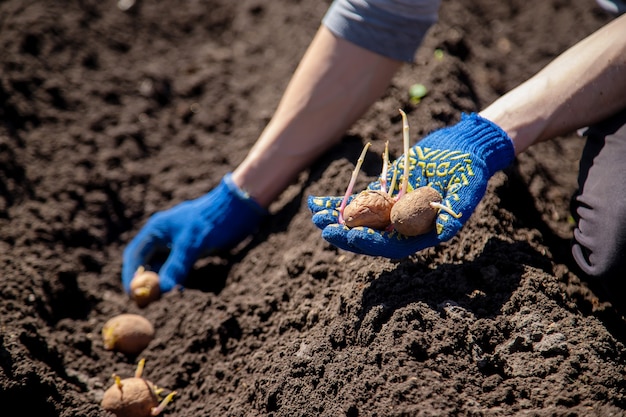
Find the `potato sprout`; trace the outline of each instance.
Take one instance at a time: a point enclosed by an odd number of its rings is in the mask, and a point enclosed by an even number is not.
[[[113,413],[118,417],[149,417],[159,415],[170,402],[177,393],[174,391],[161,400],[160,395],[163,390],[157,387],[150,381],[142,377],[145,359],[141,359],[137,367],[134,377],[123,379],[115,374],[113,376],[115,383],[105,391],[101,404],[104,409]]]
[[[352,173],[351,179],[339,209],[339,223],[351,227],[365,226],[380,230],[395,230],[399,233],[408,236],[417,236],[428,232],[434,228],[436,217],[441,209],[456,218],[460,218],[462,214],[457,214],[442,203],[443,198],[441,194],[430,186],[422,186],[408,193],[408,183],[410,166],[409,149],[409,128],[406,113],[400,109],[403,122],[403,143],[405,156],[400,188],[396,196],[392,197],[397,177],[397,170],[394,169],[390,188],[387,190],[388,151],[388,142],[383,155],[383,169],[379,180],[381,185],[381,190],[365,190],[355,196],[350,203],[346,204],[353,191],[355,182],[369,146],[369,141],[364,147]]]

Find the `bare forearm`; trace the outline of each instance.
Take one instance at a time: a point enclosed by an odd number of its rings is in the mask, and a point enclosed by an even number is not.
[[[385,90],[401,63],[370,52],[338,38],[322,26],[311,44],[289,84],[272,119],[246,158],[233,174],[233,180],[263,206],[269,205],[301,171],[339,139],[345,132]]]
[[[553,138],[599,121],[609,116],[620,109],[626,107],[626,16],[623,16],[593,34],[566,51],[533,77],[497,100],[481,112],[481,115],[497,124],[507,132],[513,141],[517,155],[535,143]]]

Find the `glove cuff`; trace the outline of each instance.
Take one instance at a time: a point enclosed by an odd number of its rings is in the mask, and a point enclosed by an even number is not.
[[[268,214],[268,211],[260,205],[246,192],[238,187],[234,182],[232,178],[232,173],[228,172],[223,178],[219,187],[224,187],[231,198],[233,203],[237,205],[239,209],[245,211],[245,214],[256,218],[260,218]]]
[[[475,113],[470,114],[462,114],[461,120],[455,127],[461,138],[466,140],[475,153],[483,157],[491,175],[498,171],[507,167],[515,160],[515,153],[513,144],[507,133],[494,123],[482,117]]]

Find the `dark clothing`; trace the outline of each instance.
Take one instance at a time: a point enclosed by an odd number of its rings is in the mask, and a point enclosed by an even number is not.
[[[581,157],[578,183],[580,187],[572,200],[572,212],[577,225],[574,231],[572,250],[573,257],[580,269],[594,281],[600,284],[607,290],[609,295],[625,296],[626,284],[626,108],[610,118],[589,128],[584,134],[588,138]]]

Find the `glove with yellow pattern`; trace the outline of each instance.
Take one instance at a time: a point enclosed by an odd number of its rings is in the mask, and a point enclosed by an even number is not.
[[[429,247],[435,246],[454,237],[469,218],[486,192],[488,180],[498,171],[505,168],[513,162],[515,154],[512,142],[506,133],[492,122],[474,113],[462,115],[461,121],[455,125],[437,130],[425,137],[410,149],[409,191],[419,187],[429,185],[436,189],[443,197],[442,204],[448,207],[453,215],[441,209],[436,220],[436,226],[431,232],[415,237],[407,237],[394,230],[381,231],[366,227],[349,228],[339,223],[339,208],[343,197],[308,197],[308,205],[313,215],[312,220],[322,231],[322,237],[332,244],[342,249],[361,254],[391,258],[402,258]],[[387,175],[390,182],[394,168],[403,172],[405,154],[394,162]],[[368,189],[380,189],[380,181],[369,184]],[[400,174],[394,188],[399,190]]]

